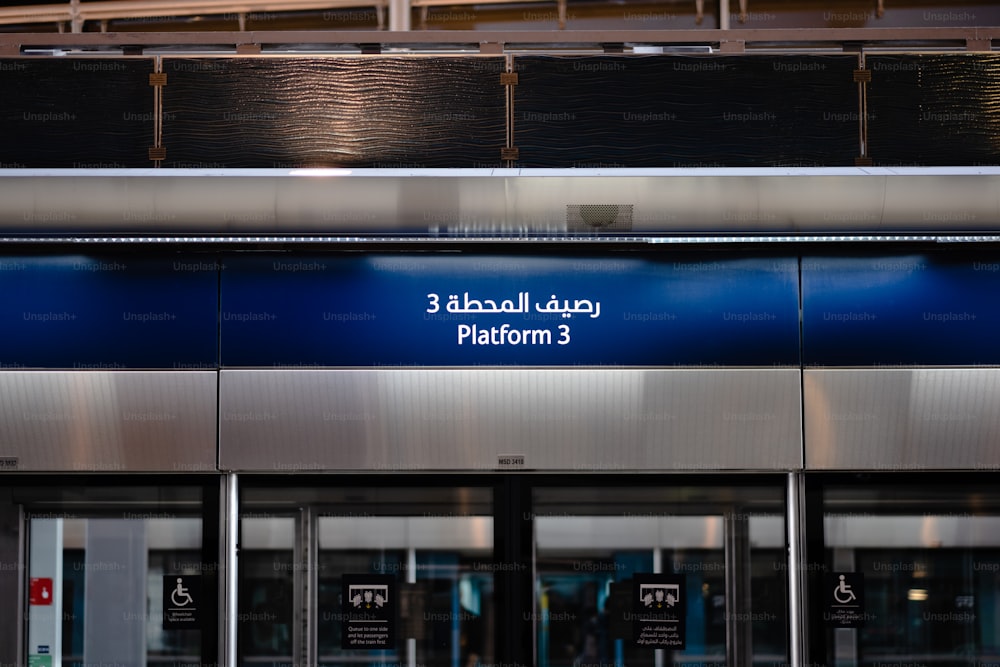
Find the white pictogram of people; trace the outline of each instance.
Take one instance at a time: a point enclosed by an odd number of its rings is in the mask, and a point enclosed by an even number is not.
[[[651,593],[648,589],[642,598],[643,605],[648,608],[654,608],[673,607],[677,602],[677,598],[673,592],[668,593],[662,588],[657,588]]]
[[[373,605],[379,609],[384,606],[386,599],[381,593],[374,593],[371,589],[367,589],[362,593],[355,593],[351,599],[352,604],[355,608],[359,608],[363,607],[369,610]]]

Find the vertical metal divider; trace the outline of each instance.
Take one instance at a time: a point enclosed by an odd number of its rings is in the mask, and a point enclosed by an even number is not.
[[[789,667],[804,667],[808,661],[808,628],[805,622],[808,611],[807,588],[805,579],[807,558],[806,539],[806,501],[804,472],[806,465],[805,416],[805,390],[804,377],[805,355],[803,328],[804,299],[803,294],[803,258],[800,254],[797,258],[797,282],[799,325],[798,334],[799,345],[800,431],[800,470],[788,472],[786,478],[786,581],[788,601]]]
[[[318,513],[315,506],[310,505],[307,510],[307,516],[309,535],[306,568],[306,601],[307,605],[306,626],[306,632],[308,660],[303,664],[314,667],[319,663],[318,648],[318,593],[319,589],[318,536]]]
[[[509,154],[515,146],[514,141],[514,91],[517,86],[511,85],[505,85],[505,91],[506,113],[506,148]],[[515,73],[514,54],[505,54],[505,69],[507,73]],[[514,162],[511,160],[505,160],[504,167],[512,167]]]
[[[733,506],[724,516],[724,548],[726,583],[726,647],[727,665],[735,667],[750,667],[752,663],[751,622],[750,605],[749,518],[740,506]]]
[[[729,0],[719,0],[719,22],[718,29],[725,30],[730,29],[730,13],[731,9]]]
[[[29,573],[27,565],[29,555],[28,551],[30,524],[24,510],[24,506],[19,504],[17,508],[18,516],[18,563],[24,566],[24,570],[19,572],[17,588],[17,605],[19,617],[18,630],[16,640],[16,651],[15,664],[27,664],[28,603],[28,593],[27,586]]]
[[[867,90],[871,75],[868,71],[867,78],[858,81],[859,127],[859,139],[860,157],[866,161],[870,161],[871,157],[869,154],[868,137]],[[862,72],[867,72],[866,59],[863,49],[858,55],[858,70]]]
[[[518,475],[501,477],[494,486],[494,554],[495,566],[494,581],[497,612],[494,662],[498,664],[523,665],[530,660],[530,664],[538,664],[536,653],[536,622],[524,622],[522,615],[530,608],[530,618],[535,618],[535,576],[533,528],[535,521],[530,484]]]
[[[295,541],[293,555],[293,595],[294,613],[292,635],[292,650],[293,654],[292,667],[309,667],[315,664],[315,655],[317,647],[316,611],[317,601],[316,589],[318,582],[317,564],[316,515],[314,507],[309,506],[301,508],[297,517],[295,529]]]
[[[787,573],[789,628],[789,659],[790,667],[803,667],[806,663],[806,648],[805,617],[807,608],[806,591],[804,579],[806,569],[804,533],[803,529],[804,513],[803,509],[804,499],[803,487],[804,481],[802,472],[789,472],[787,476],[786,537],[788,546],[787,561]]]
[[[657,574],[664,573],[663,554],[663,547],[657,546],[652,551],[652,573]],[[666,661],[666,650],[661,648],[657,648],[653,650],[653,663],[654,667],[665,667]]]
[[[162,148],[163,97],[162,98],[163,85],[153,85],[153,102],[154,106],[153,115],[153,132],[154,130],[153,145],[154,149],[158,150]],[[153,60],[154,70],[154,74],[159,75],[163,75],[163,67],[162,56],[156,55]],[[153,160],[155,168],[160,168],[162,160],[157,159]]]
[[[405,582],[411,586],[416,584],[417,563],[416,554],[416,549],[411,546],[407,548],[407,565],[405,575]],[[408,667],[417,667],[417,639],[414,637],[406,637],[406,658]]]
[[[222,491],[223,497],[221,506],[224,513],[223,554],[221,561],[223,584],[220,594],[223,598],[222,605],[225,626],[220,641],[219,664],[228,667],[237,667],[238,596],[238,560],[239,534],[238,475],[231,472],[225,475]]]

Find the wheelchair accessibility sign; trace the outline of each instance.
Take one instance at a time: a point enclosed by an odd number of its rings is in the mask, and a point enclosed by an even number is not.
[[[198,611],[201,590],[200,575],[163,575],[163,629],[197,629],[199,620]]]
[[[826,625],[832,627],[853,628],[862,627],[866,618],[864,603],[864,574],[855,572],[828,574],[824,581],[826,603],[824,613],[824,620]]]

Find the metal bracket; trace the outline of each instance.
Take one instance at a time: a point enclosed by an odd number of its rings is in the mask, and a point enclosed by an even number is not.
[[[167,83],[167,74],[162,72],[158,72],[149,74],[149,86],[165,86]]]
[[[853,70],[853,81],[857,83],[870,83],[872,80],[872,74],[871,70],[863,69]]]
[[[505,147],[501,149],[501,160],[508,161],[515,161],[519,159],[519,149],[515,147]]]
[[[500,74],[500,81],[501,85],[507,86],[511,86],[518,85],[519,80],[517,72],[506,72]]]

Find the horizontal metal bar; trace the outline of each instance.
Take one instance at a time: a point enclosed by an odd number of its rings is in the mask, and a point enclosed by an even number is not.
[[[219,236],[204,235],[192,236],[12,236],[0,237],[0,244],[25,245],[78,244],[92,245],[113,244],[244,245],[348,245],[352,244],[397,245],[458,244],[464,245],[526,243],[534,245],[541,243],[590,245],[613,244],[639,245],[660,244],[728,245],[755,244],[908,243],[916,244],[963,243],[1000,243],[1000,235],[851,235],[801,235],[722,236],[711,235],[701,236],[570,236],[564,235],[542,236],[478,236],[474,237],[420,236],[237,236],[233,235]]]
[[[236,239],[297,239],[301,242],[417,238],[454,239],[538,238],[675,242],[677,238],[816,238],[835,241],[896,238],[950,241],[990,238],[1000,234],[1000,168],[834,168],[682,169],[341,169],[334,170],[264,169],[0,169],[0,232],[10,239],[65,237],[79,238]],[[627,232],[611,227],[574,228],[567,219],[567,205],[626,205],[634,216]]]
[[[270,45],[291,45],[296,44],[325,45],[376,44],[400,46],[411,45],[479,45],[483,43],[498,43],[510,48],[516,45],[571,45],[619,43],[660,45],[683,44],[703,44],[718,45],[730,42],[743,42],[747,46],[789,44],[809,45],[850,43],[854,46],[894,42],[901,43],[950,43],[962,48],[969,42],[982,43],[1000,38],[1000,27],[876,28],[817,28],[634,30],[555,30],[487,31],[465,30],[388,31],[271,30],[267,31],[52,33],[0,33],[0,47],[143,46],[190,46],[251,44]]]

